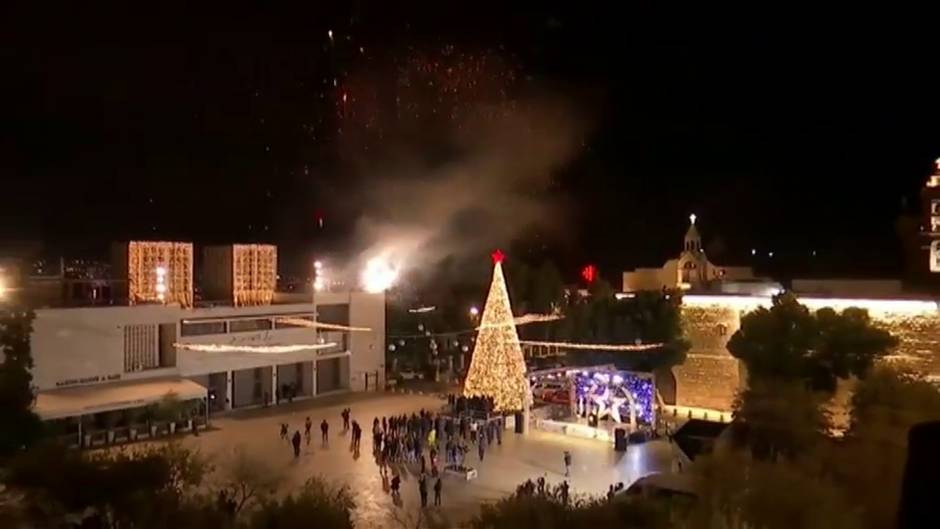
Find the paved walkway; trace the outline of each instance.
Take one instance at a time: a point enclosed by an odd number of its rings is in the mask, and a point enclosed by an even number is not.
[[[416,411],[422,408],[438,410],[444,401],[432,396],[392,394],[353,394],[299,402],[276,408],[247,411],[213,420],[215,430],[184,438],[185,445],[197,448],[221,466],[234,450],[239,449],[264,461],[284,476],[283,491],[298,486],[311,476],[318,475],[332,482],[346,484],[351,488],[357,502],[356,521],[359,527],[396,527],[391,516],[415,520],[420,503],[415,472],[398,466],[402,479],[402,506],[393,504],[371,452],[371,427],[373,418]],[[507,495],[526,479],[545,475],[550,485],[564,480],[563,451],[571,450],[573,461],[570,482],[573,494],[603,494],[611,483],[622,481],[627,484],[650,472],[668,470],[670,466],[670,446],[663,441],[630,447],[626,453],[618,453],[605,443],[535,431],[525,436],[506,431],[501,447],[494,442],[480,463],[474,449],[467,456],[467,463],[478,468],[479,478],[467,482],[453,476],[444,476],[443,508],[426,511],[431,518],[452,523],[464,520],[477,512],[480,502],[498,499]],[[311,445],[303,448],[300,459],[294,459],[290,445],[279,438],[279,423],[288,422],[291,434],[298,429],[303,433],[303,421],[309,415],[314,425]],[[359,458],[349,448],[349,433],[342,433],[340,411],[345,407],[351,407],[352,418],[359,421],[364,430]],[[330,424],[329,445],[321,445],[319,424],[324,417]]]

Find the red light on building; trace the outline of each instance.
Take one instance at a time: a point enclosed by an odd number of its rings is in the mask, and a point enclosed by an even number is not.
[[[581,273],[581,277],[589,284],[593,283],[597,279],[598,275],[597,267],[592,264],[588,264],[582,268]]]
[[[504,260],[505,256],[505,255],[500,249],[496,249],[491,253],[491,257],[493,261],[494,265],[500,263]]]

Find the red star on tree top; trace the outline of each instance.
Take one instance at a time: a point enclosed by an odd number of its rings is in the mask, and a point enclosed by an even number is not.
[[[497,249],[491,253],[491,257],[494,263],[494,265],[500,263],[504,260],[505,256],[505,255],[501,250]]]

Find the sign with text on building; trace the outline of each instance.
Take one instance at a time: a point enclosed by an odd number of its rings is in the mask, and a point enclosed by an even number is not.
[[[94,376],[58,381],[55,383],[56,387],[65,387],[90,384],[102,382],[109,382],[116,381],[121,379],[121,373],[106,375]]]

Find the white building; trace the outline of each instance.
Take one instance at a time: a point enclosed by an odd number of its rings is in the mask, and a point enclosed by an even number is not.
[[[281,295],[275,292],[272,304],[247,306],[182,307],[178,304],[154,304],[36,309],[32,335],[33,381],[37,391],[36,412],[45,420],[91,415],[102,412],[146,406],[162,399],[170,391],[184,400],[205,398],[209,412],[265,405],[341,391],[366,391],[384,387],[385,295],[356,292]],[[357,330],[313,327],[314,321]]]

